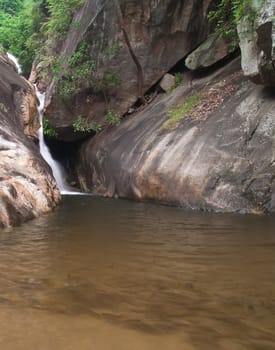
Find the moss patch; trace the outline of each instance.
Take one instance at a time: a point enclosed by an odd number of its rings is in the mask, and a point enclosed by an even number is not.
[[[167,115],[168,113],[169,119],[163,124],[162,128],[166,130],[173,130],[183,118],[192,112],[195,108],[201,101],[203,97],[203,93],[196,93],[186,98],[183,104],[177,106],[169,110],[168,111]]]

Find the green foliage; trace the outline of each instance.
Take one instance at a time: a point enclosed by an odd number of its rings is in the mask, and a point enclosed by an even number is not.
[[[58,93],[60,96],[65,98],[75,94],[79,92],[80,91],[84,81],[88,78],[88,80],[93,70],[94,66],[92,61],[86,61],[76,66],[72,69],[69,69],[73,67],[68,67],[68,71],[64,74],[60,83],[59,84],[58,89]]]
[[[32,37],[37,31],[42,18],[42,13],[40,10],[40,5],[42,1],[32,0],[0,0],[0,42],[5,50],[9,51],[17,57],[23,67],[23,73],[27,74],[30,70],[35,53],[35,48],[31,39]]]
[[[45,135],[52,138],[58,136],[57,132],[50,124],[49,120],[45,118],[43,120],[43,131],[44,135]]]
[[[209,20],[212,25],[215,26],[215,31],[220,34],[224,37],[237,42],[237,24],[240,19],[248,20],[253,27],[257,16],[257,12],[253,6],[252,0],[220,0],[217,5],[215,9],[209,12],[208,17]]]
[[[89,59],[88,51],[89,47],[84,41],[79,47],[72,55],[70,59],[66,62],[66,57],[60,57],[54,62],[52,71],[54,76],[57,77],[61,74],[62,78],[58,86],[58,93],[60,97],[66,98],[79,92],[83,86],[91,87],[90,77],[95,67],[94,62]]]
[[[23,72],[26,76],[29,72],[34,58],[37,53],[41,51],[41,41],[44,41],[46,35],[50,37],[49,41],[53,39],[60,39],[64,38],[69,28],[74,13],[84,0],[0,0],[0,42],[4,49],[15,55],[19,60],[23,68]],[[79,23],[74,23],[75,28],[79,26]]]
[[[176,72],[174,75],[175,81],[173,86],[169,89],[166,91],[169,93],[173,91],[175,89],[181,84],[182,78],[182,74],[180,72]]]
[[[116,126],[120,124],[121,120],[121,116],[117,114],[116,114],[110,110],[109,110],[106,115],[106,119],[108,124],[112,126]]]
[[[175,83],[174,86],[177,87],[179,86],[182,80],[182,74],[180,72],[176,72],[174,75],[175,79]]]
[[[186,98],[183,104],[180,105],[175,107],[168,111],[168,114],[169,118],[163,125],[163,129],[168,130],[173,130],[182,119],[187,115],[193,111],[195,107],[199,104],[203,96],[202,93],[196,93]]]
[[[22,10],[23,5],[23,1],[21,0],[0,0],[0,12],[12,15],[16,14],[19,10]]]
[[[68,30],[71,23],[73,14],[80,6],[83,2],[83,0],[47,0],[47,8],[49,12],[50,16],[44,27],[46,34],[50,35],[56,38],[64,38]]]
[[[92,121],[89,123],[86,122],[84,117],[82,116],[78,116],[76,120],[73,124],[73,128],[74,132],[77,132],[88,133],[92,131],[96,132],[96,133],[102,130],[102,124],[98,122],[94,121]]]
[[[88,123],[83,116],[79,115],[76,120],[73,124],[73,128],[74,132],[88,133],[92,132],[92,131],[97,133],[101,131],[102,130],[104,125],[101,123],[94,120]],[[121,117],[110,110],[109,110],[105,116],[107,124],[112,126],[119,125],[121,121]],[[104,123],[105,125],[106,127],[106,123]]]
[[[87,125],[85,124],[85,120],[83,116],[78,116],[76,120],[73,124],[74,133],[75,132],[86,132],[87,130]]]

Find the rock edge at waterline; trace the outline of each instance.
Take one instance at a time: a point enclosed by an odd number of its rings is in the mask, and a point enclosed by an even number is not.
[[[131,115],[117,127],[98,135],[83,145],[78,166],[78,174],[82,187],[86,191],[91,191],[98,195],[146,200],[203,210],[250,213],[261,212],[275,212],[275,170],[274,166],[275,152],[274,142],[275,128],[275,96],[273,90],[257,86],[243,78],[239,61],[237,60],[209,75],[186,82],[170,93],[158,96],[148,107],[137,114]],[[196,103],[193,109],[180,121],[174,123],[168,121],[174,109],[188,101],[191,95]]]
[[[60,199],[60,194],[54,179],[51,174],[51,170],[41,157],[37,147],[31,140],[33,134],[29,134],[29,128],[26,128],[26,115],[29,113],[33,114],[31,120],[35,120],[33,104],[30,96],[33,92],[33,90],[25,79],[19,76],[12,65],[2,54],[0,57],[0,161],[0,227],[4,227],[13,226],[51,210],[56,206]],[[24,133],[24,129],[29,135],[29,139]]]

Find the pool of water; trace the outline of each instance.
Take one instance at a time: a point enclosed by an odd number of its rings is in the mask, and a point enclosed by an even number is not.
[[[220,350],[268,350],[275,349],[275,217],[270,216],[226,215],[192,212],[181,209],[120,200],[111,200],[81,196],[66,196],[55,212],[27,223],[17,228],[0,231],[0,348],[5,350],[38,349],[152,350]]]

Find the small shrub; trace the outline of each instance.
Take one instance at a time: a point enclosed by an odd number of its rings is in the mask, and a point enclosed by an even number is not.
[[[88,125],[86,122],[83,116],[78,116],[76,120],[73,124],[73,128],[74,132],[77,132],[88,133],[92,131],[96,132],[96,133],[102,130],[102,124],[98,122],[94,121],[91,121]]]
[[[108,124],[112,126],[116,125],[116,126],[120,124],[121,120],[121,116],[112,112],[113,111],[109,110],[106,115],[106,117]]]
[[[66,35],[70,26],[74,12],[83,4],[83,0],[60,0],[58,1],[54,0],[47,0],[47,8],[50,14],[50,16],[44,27],[45,32],[49,35],[58,38],[64,38]]]
[[[179,72],[177,72],[174,74],[175,82],[174,86],[175,88],[179,86],[182,80],[182,74]]]
[[[180,72],[176,72],[174,75],[175,80],[174,84],[167,92],[169,93],[173,91],[175,89],[181,84],[182,78],[182,74]]]
[[[51,126],[49,120],[45,118],[43,120],[43,133],[46,137],[47,136],[51,138],[57,137],[58,135],[57,131]]]
[[[72,55],[68,61],[67,68],[66,65],[66,61],[65,57],[60,56],[55,62],[52,69],[54,75],[58,80],[58,76],[62,74],[62,70],[64,70],[63,76],[58,85],[58,93],[60,97],[66,98],[72,95],[76,94],[86,85],[86,87],[91,87],[91,75],[95,68],[94,62],[89,58],[88,51],[89,47],[87,43],[83,42],[79,47]]]
[[[101,123],[96,121],[93,121],[89,123],[89,130],[92,131],[96,132],[97,133],[101,131],[103,127]]]

